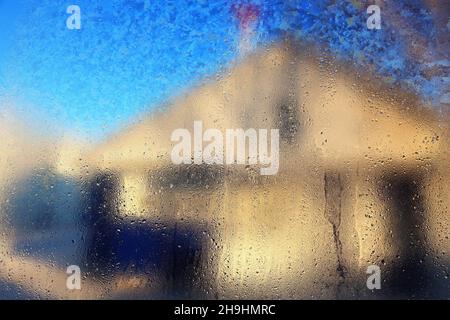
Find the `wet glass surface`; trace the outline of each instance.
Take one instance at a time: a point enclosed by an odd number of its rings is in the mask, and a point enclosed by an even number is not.
[[[309,299],[450,298],[449,263],[450,189],[449,6],[442,1],[394,1],[369,9],[370,1],[131,1],[72,1],[24,1],[0,0],[0,299],[202,299]]]

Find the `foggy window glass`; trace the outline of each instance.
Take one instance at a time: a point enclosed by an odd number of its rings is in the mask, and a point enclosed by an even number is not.
[[[122,0],[26,1],[0,0],[0,299],[450,299],[449,265],[450,261],[450,110],[449,3],[444,1],[348,1],[344,0],[260,1],[128,1]]]

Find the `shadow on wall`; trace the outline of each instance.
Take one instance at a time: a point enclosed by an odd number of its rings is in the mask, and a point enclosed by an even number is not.
[[[395,258],[396,260],[388,277],[389,279],[388,296],[392,298],[409,299],[414,298],[429,299],[447,297],[450,289],[449,281],[439,281],[438,273],[442,272],[433,260],[433,255],[429,254],[429,245],[425,236],[427,226],[426,222],[427,210],[425,203],[425,178],[420,174],[404,174],[392,174],[379,182],[381,193],[389,207],[389,222],[392,227],[392,233],[399,253]]]
[[[201,298],[201,263],[203,254],[200,231],[195,229],[180,222],[176,222],[171,225],[142,220],[125,221],[119,214],[118,192],[120,187],[117,177],[112,174],[100,174],[92,180],[89,196],[89,220],[90,230],[87,263],[90,272],[97,277],[106,278],[121,274],[146,274],[149,278],[157,277],[162,289],[156,298]]]

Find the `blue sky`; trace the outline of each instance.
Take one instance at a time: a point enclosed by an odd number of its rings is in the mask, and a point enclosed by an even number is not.
[[[66,9],[73,1],[47,1],[43,0],[11,1],[5,0],[1,8],[0,75],[4,92],[15,99],[17,104],[33,113],[40,114],[88,135],[102,135],[107,134],[130,119],[154,106],[158,105],[178,90],[195,82],[203,76],[215,72],[219,66],[230,60],[233,54],[233,36],[236,32],[236,26],[229,13],[222,10],[224,3],[205,1],[203,6],[189,6],[187,1],[177,1],[177,6],[154,0],[144,11],[145,1],[75,1],[81,8],[82,20],[82,30],[67,30],[66,25]],[[11,12],[16,13],[12,20]]]
[[[40,118],[93,139],[104,138],[145,112],[155,108],[172,96],[196,83],[204,77],[218,72],[237,56],[238,25],[230,10],[231,4],[243,1],[131,0],[0,0],[0,103],[10,100],[19,111],[30,118]],[[400,38],[389,32],[372,33],[364,28],[367,15],[361,1],[315,1],[311,0],[293,1],[250,1],[260,7],[261,14],[258,26],[258,38],[260,43],[270,42],[287,33],[319,45],[333,54],[365,67],[372,63],[381,76],[389,76],[392,81],[402,81],[412,86],[426,98],[439,98],[442,79],[423,80],[420,76],[420,69],[406,54],[405,46],[410,40]],[[399,1],[407,4],[399,12],[412,18],[417,31],[432,42],[435,31],[428,12],[422,9],[421,0]],[[82,30],[66,29],[67,7],[73,4],[80,6],[82,17]]]

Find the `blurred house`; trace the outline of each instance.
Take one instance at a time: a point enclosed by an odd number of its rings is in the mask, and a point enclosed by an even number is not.
[[[100,269],[112,264],[147,272],[157,272],[179,296],[217,298],[298,298],[415,297],[449,296],[448,266],[450,261],[448,235],[450,199],[450,167],[448,117],[420,104],[418,97],[399,88],[387,85],[364,70],[356,70],[350,65],[343,65],[311,48],[296,43],[287,42],[258,51],[240,60],[225,72],[210,79],[110,139],[88,155],[92,176],[91,209],[93,224],[90,260],[94,267]],[[202,120],[204,129],[251,128],[280,130],[280,168],[277,175],[261,176],[257,165],[173,165],[170,156],[174,144],[170,140],[172,130],[185,127],[192,132],[194,120]],[[374,263],[382,268],[383,290],[372,292],[366,288],[366,268]]]

